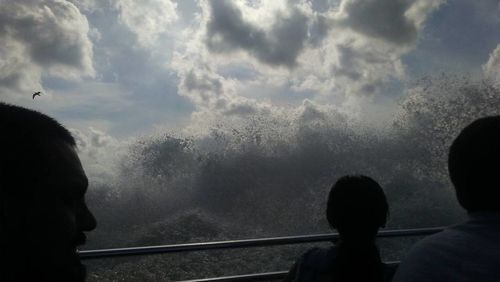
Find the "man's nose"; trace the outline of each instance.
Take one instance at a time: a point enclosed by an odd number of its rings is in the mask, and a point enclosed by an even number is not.
[[[83,231],[91,231],[95,229],[97,225],[97,224],[96,220],[94,216],[91,212],[86,205],[85,205],[82,212],[80,220],[80,229]]]

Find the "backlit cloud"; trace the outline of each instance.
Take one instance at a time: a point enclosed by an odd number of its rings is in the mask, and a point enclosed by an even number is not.
[[[257,58],[262,63],[273,65],[291,67],[296,64],[296,58],[304,47],[307,38],[308,24],[308,19],[299,9],[293,9],[286,14],[282,13],[276,15],[274,22],[268,31],[263,30],[250,22],[244,19],[241,11],[231,1],[210,1],[211,14],[207,26],[206,42],[210,51],[218,53],[224,53],[239,50],[244,50]],[[317,28],[321,29],[321,25]]]
[[[92,60],[93,54],[92,43],[88,36],[89,26],[86,17],[82,15],[76,6],[69,2],[53,0],[36,1],[32,0],[26,1],[11,1],[1,0],[0,5],[0,92],[10,93],[35,89],[40,89],[40,80],[42,76],[52,76],[67,79],[75,79],[84,76],[92,77],[95,73]]]
[[[415,47],[422,29],[429,14],[437,9],[443,1],[420,0],[411,2],[398,0],[372,0],[368,1],[344,0],[339,3],[328,2],[316,3],[305,1],[269,1],[260,2],[238,1],[207,1],[199,2],[200,12],[185,32],[170,66],[179,76],[179,94],[190,98],[198,109],[206,113],[217,112],[224,115],[244,115],[261,111],[280,111],[272,101],[295,92],[304,98],[338,105],[351,104],[357,99],[352,96],[375,96],[384,95],[388,82],[405,80],[405,67],[400,58]],[[273,93],[261,100],[261,93]],[[238,74],[227,70],[240,70]],[[295,102],[294,107],[301,106]]]
[[[178,18],[176,11],[177,4],[169,0],[148,0],[144,1],[126,0],[121,0],[117,1],[113,1],[115,6],[119,9],[120,13],[119,19],[124,24],[137,36],[139,44],[143,46],[151,46],[155,44],[161,35],[165,34],[169,29],[172,23],[176,21]]]
[[[88,175],[94,182],[107,183],[112,183],[118,175],[120,168],[120,162],[128,152],[129,141],[123,140],[119,141],[105,132],[89,126],[88,128],[79,130],[72,128],[70,130],[76,141],[79,156],[81,159],[85,170]]]
[[[302,112],[304,121],[321,121],[324,112],[334,108],[343,114],[370,119],[375,115],[390,116],[389,110],[406,94],[406,82],[427,74],[429,69],[446,71],[454,66],[460,71],[478,72],[482,70],[490,77],[498,77],[498,40],[494,39],[498,24],[498,0],[475,1],[461,0],[449,1],[444,5],[445,0],[300,0],[249,1],[245,0],[148,0],[144,1],[122,0],[32,0],[14,1],[0,0],[0,98],[50,113],[84,132],[91,125],[115,137],[150,133],[155,127],[176,128],[207,121],[216,123],[222,119],[248,119],[254,116],[270,117],[287,113]],[[45,93],[33,101],[30,94],[39,90]],[[463,21],[456,15],[468,15]]]
[[[338,15],[340,23],[364,35],[397,44],[412,44],[416,41],[420,26],[425,20],[428,13],[440,5],[444,1],[440,0],[422,0],[418,1],[392,0],[344,0],[340,7],[340,11]]]

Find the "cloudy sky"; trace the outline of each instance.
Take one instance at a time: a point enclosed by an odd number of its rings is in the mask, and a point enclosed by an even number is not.
[[[39,110],[56,118],[74,130],[82,146],[101,147],[137,136],[144,136],[158,131],[188,128],[207,121],[246,117],[296,109],[328,107],[361,118],[382,121],[387,120],[398,101],[406,94],[408,85],[419,77],[442,73],[463,73],[473,76],[486,76],[500,80],[500,0],[272,0],[198,1],[182,0],[0,0],[0,100]],[[42,90],[43,95],[32,100],[31,93]]]

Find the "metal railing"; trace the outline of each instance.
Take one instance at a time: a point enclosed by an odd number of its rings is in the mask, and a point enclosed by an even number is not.
[[[338,233],[330,233],[328,234],[321,234],[293,236],[251,239],[224,241],[209,242],[166,245],[137,247],[119,248],[91,250],[83,250],[79,252],[79,256],[83,260],[145,255],[200,251],[257,247],[297,244],[331,241],[338,239]],[[281,279],[286,275],[286,271],[280,271],[276,272],[261,273],[222,277],[192,280],[185,280],[188,281],[252,281]],[[404,229],[380,231],[377,236],[380,237],[396,237],[421,236],[433,234],[442,231],[444,227],[435,227],[431,228]]]

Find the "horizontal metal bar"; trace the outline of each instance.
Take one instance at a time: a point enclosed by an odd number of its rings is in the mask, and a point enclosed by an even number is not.
[[[338,238],[338,233],[332,233],[328,234],[322,234],[265,238],[225,241],[211,242],[193,243],[169,245],[117,248],[109,249],[87,250],[79,251],[80,259],[92,259],[129,256],[157,254],[196,251],[201,251],[219,249],[226,249],[282,245],[308,243],[317,242],[332,241]],[[435,227],[433,228],[403,229],[380,231],[377,236],[380,237],[391,237],[412,236],[427,235],[436,233],[443,230],[443,227]]]
[[[217,277],[213,278],[208,278],[188,280],[177,281],[180,282],[213,282],[217,281],[226,282],[232,281],[231,282],[237,281],[241,282],[242,281],[252,281],[275,280],[282,280],[286,275],[289,271],[278,271],[274,272],[258,273],[253,274],[249,274],[230,276]],[[395,265],[399,264],[399,261],[389,261],[384,263],[391,265]]]
[[[237,275],[233,276],[229,276],[210,278],[198,279],[188,280],[178,281],[181,282],[212,282],[219,281],[223,282],[244,281],[252,281],[275,280],[280,280],[284,278],[289,271],[278,271],[276,272],[271,272],[251,274]]]

